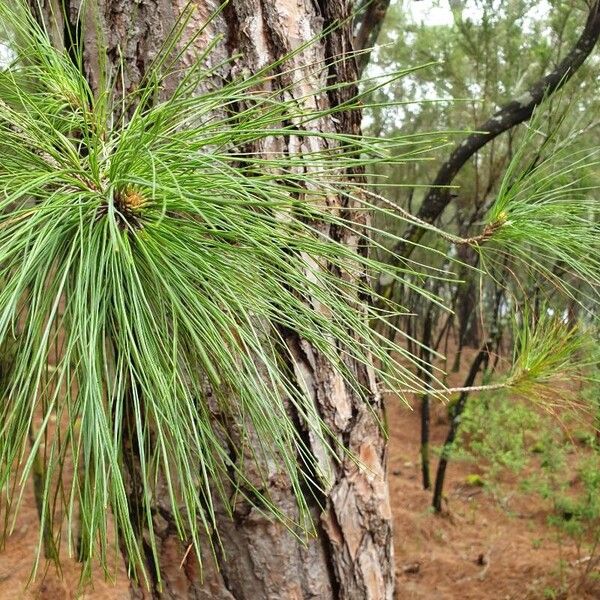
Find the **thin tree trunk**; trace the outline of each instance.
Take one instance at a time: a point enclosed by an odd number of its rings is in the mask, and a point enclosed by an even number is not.
[[[422,483],[424,489],[429,489],[431,485],[430,476],[429,444],[430,440],[430,397],[428,393],[424,393],[421,399],[421,445],[420,449],[421,459]],[[422,340],[421,357],[424,362],[421,368],[421,376],[424,384],[429,385],[432,379],[432,326],[434,305],[430,302],[424,323]]]
[[[362,53],[357,57],[358,69],[362,73],[369,61],[371,53],[371,48],[375,45],[390,5],[390,0],[365,0],[363,10],[360,11],[354,38],[354,48]]]
[[[348,457],[327,466],[334,481],[324,495],[309,495],[317,533],[303,545],[282,526],[243,501],[237,504],[233,520],[221,509],[218,524],[217,567],[207,544],[202,560],[205,569],[201,576],[196,559],[178,537],[166,491],[155,498],[154,525],[158,543],[162,587],[159,583],[151,555],[147,557],[150,586],[132,583],[132,598],[251,600],[325,599],[354,600],[391,600],[393,593],[393,568],[391,518],[385,465],[386,459],[383,433],[373,414],[381,413],[382,407],[371,372],[357,364],[348,365],[372,392],[371,407],[363,403],[329,368],[317,351],[294,332],[284,333],[295,363],[296,376],[311,393],[316,409],[335,437],[367,466],[361,469]],[[212,22],[197,42],[203,44],[222,34],[223,40],[210,59],[215,64],[230,56],[241,55],[222,67],[212,83],[261,68],[319,35],[332,24],[347,22],[285,63],[287,94],[294,94],[309,109],[336,105],[349,99],[355,92],[351,86],[319,93],[323,86],[356,79],[355,59],[339,60],[350,48],[349,0],[232,0]],[[97,21],[106,38],[106,56],[113,67],[124,64],[123,83],[126,90],[134,90],[185,3],[178,0],[100,0],[86,3],[78,21],[80,0],[65,0],[69,23],[53,26],[57,44],[69,46],[69,37],[83,39],[85,72],[94,90],[99,83],[97,55],[102,43],[97,40]],[[285,471],[269,465],[270,477],[265,492],[292,518],[297,514],[296,503]],[[325,132],[359,132],[360,114],[348,112],[323,119],[316,127]],[[124,458],[130,482],[130,511],[135,514],[137,470],[135,444],[125,441]],[[296,153],[302,150],[300,141],[292,136],[273,140],[259,151]],[[215,0],[197,0],[192,27],[200,27],[221,4]],[[305,438],[317,457],[324,455],[318,443],[307,434]],[[51,22],[51,0],[46,1],[44,20]],[[311,137],[314,151],[325,143]],[[324,231],[328,235],[339,238],[340,232]],[[353,245],[353,239],[340,239]],[[142,540],[147,532],[140,530]]]
[[[458,400],[452,410],[450,425],[446,439],[442,448],[437,470],[432,501],[432,505],[436,513],[440,513],[442,509],[443,491],[445,479],[445,475],[454,442],[459,429],[462,415],[465,409],[469,393],[468,389],[463,389]],[[487,365],[492,341],[487,341],[476,356],[472,363],[463,387],[469,389],[473,385],[480,370]]]

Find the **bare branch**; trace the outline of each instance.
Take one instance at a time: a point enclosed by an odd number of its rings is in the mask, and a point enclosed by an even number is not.
[[[595,0],[591,6],[586,23],[581,35],[572,49],[553,71],[541,78],[524,94],[505,105],[483,124],[476,128],[477,132],[470,134],[455,148],[449,158],[440,168],[417,214],[417,219],[431,224],[439,217],[452,200],[451,190],[444,186],[450,185],[459,171],[474,154],[489,142],[502,133],[530,119],[536,107],[546,98],[562,87],[576,72],[592,51],[600,36],[600,0]],[[396,246],[395,251],[403,257],[409,257],[416,243],[423,235],[426,230],[414,224],[409,227],[402,240]]]
[[[383,24],[384,19],[390,4],[390,0],[370,0],[366,5],[357,22],[353,42],[354,49],[357,51],[365,51],[357,56],[357,68],[360,75],[368,63],[370,58],[371,50],[377,40]]]

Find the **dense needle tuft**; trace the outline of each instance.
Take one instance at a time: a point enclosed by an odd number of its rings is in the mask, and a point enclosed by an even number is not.
[[[147,201],[140,191],[131,186],[127,186],[121,190],[116,191],[114,195],[114,205],[115,215],[117,222],[121,228],[139,229],[143,227],[143,218],[144,208],[147,204]],[[101,212],[107,213],[107,207],[103,206]]]
[[[378,310],[364,306],[371,294],[370,276],[401,278],[411,269],[386,265],[369,258],[369,215],[376,207],[360,173],[376,163],[415,160],[434,144],[428,135],[382,140],[322,131],[320,121],[335,115],[338,107],[316,111],[300,99],[285,100],[274,67],[199,95],[213,80],[200,59],[180,76],[180,84],[169,98],[155,103],[164,73],[152,72],[133,97],[121,97],[113,80],[94,96],[73,58],[55,49],[29,13],[0,0],[0,19],[16,32],[15,62],[0,72],[0,299],[0,343],[12,347],[0,414],[0,488],[8,491],[5,522],[9,528],[26,478],[34,469],[41,474],[41,530],[46,543],[67,523],[67,543],[87,567],[95,556],[106,564],[110,546],[108,513],[112,513],[117,540],[132,564],[143,564],[139,530],[145,526],[148,546],[154,551],[152,508],[157,487],[167,490],[179,535],[195,547],[199,560],[201,532],[217,544],[216,509],[231,513],[241,498],[279,519],[300,536],[311,528],[304,492],[330,486],[330,465],[340,460],[345,450],[334,443],[296,358],[294,339],[303,341],[339,388],[369,404],[378,392],[364,372],[371,370],[388,388],[419,388],[413,356],[377,333],[369,324],[400,309],[381,299]],[[270,479],[281,475],[299,501],[295,515],[282,511],[266,493]],[[286,139],[306,153],[264,151],[275,135]],[[138,465],[134,482],[124,476],[132,460]],[[317,461],[307,439],[328,459]],[[63,478],[64,464],[72,464],[73,479]],[[419,289],[420,273],[404,282]]]

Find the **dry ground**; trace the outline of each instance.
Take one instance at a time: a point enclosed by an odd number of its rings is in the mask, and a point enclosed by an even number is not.
[[[397,402],[389,402],[388,407],[391,438],[389,464],[390,483],[394,517],[395,550],[397,569],[397,598],[404,600],[527,600],[550,598],[580,600],[600,597],[580,590],[569,595],[553,596],[553,592],[560,588],[560,564],[566,565],[567,579],[572,583],[578,581],[578,572],[584,564],[574,545],[565,541],[560,545],[555,530],[548,525],[549,505],[536,496],[519,492],[517,477],[504,476],[498,494],[492,494],[481,488],[466,485],[467,476],[477,471],[472,466],[451,460],[446,477],[446,513],[438,517],[430,512],[431,494],[422,489],[418,451],[419,415],[404,408]],[[445,407],[438,406],[432,411],[432,445],[440,445],[446,434],[447,422]]]
[[[520,600],[551,598],[551,590],[558,588],[560,559],[568,568],[571,580],[576,579],[578,554],[572,544],[559,547],[555,533],[547,524],[548,506],[537,497],[525,495],[518,491],[517,481],[508,477],[503,481],[502,494],[494,496],[483,489],[466,486],[465,479],[474,467],[451,461],[447,476],[447,514],[438,517],[429,511],[430,493],[422,490],[418,452],[419,416],[397,400],[388,403],[388,421],[390,426],[389,471],[394,518],[398,589],[396,598],[404,600]],[[77,566],[65,560],[62,580],[51,568],[44,577],[40,576],[26,588],[38,536],[37,515],[31,489],[28,490],[15,530],[0,555],[0,600],[67,600],[73,598],[96,600],[129,600],[124,568],[119,563],[115,583],[105,582],[99,570],[93,587],[81,594],[77,592]],[[432,418],[433,444],[440,444],[448,424],[444,406],[434,406]],[[579,592],[569,595],[570,599],[588,599],[600,597]]]

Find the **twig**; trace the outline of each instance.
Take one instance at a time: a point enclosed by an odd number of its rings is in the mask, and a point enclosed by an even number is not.
[[[511,387],[511,382],[506,382],[474,386],[467,386],[455,387],[433,390],[420,390],[405,388],[397,390],[389,390],[391,389],[382,390],[382,393],[408,393],[421,394],[426,393],[435,396],[446,396],[454,393],[473,392],[480,392],[497,390]]]

